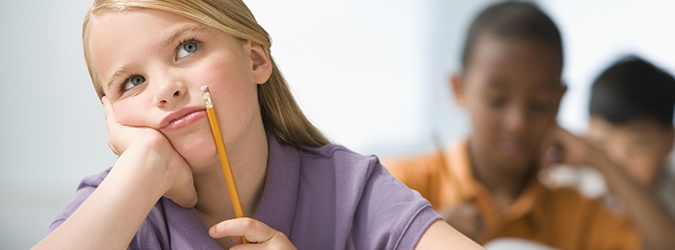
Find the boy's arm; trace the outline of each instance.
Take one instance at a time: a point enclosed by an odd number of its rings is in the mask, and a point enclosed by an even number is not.
[[[554,153],[546,153],[544,167],[556,162],[574,165],[590,165],[602,172],[612,192],[621,198],[633,223],[642,236],[644,249],[675,249],[675,223],[656,199],[653,194],[633,181],[623,169],[612,162],[599,150],[583,140],[556,126],[552,134],[552,139],[549,145],[556,145],[564,152],[556,157]]]
[[[650,191],[644,188],[633,181],[622,168],[612,164],[605,155],[597,154],[592,157],[592,165],[602,172],[606,179],[610,190],[624,201],[627,211],[635,226],[641,234],[643,239],[643,249],[675,249],[675,223]]]

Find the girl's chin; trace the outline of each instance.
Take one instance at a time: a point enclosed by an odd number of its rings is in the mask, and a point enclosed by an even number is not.
[[[187,142],[181,143],[173,143],[174,147],[178,153],[182,156],[194,171],[207,167],[219,162],[217,150],[212,139],[209,141],[205,141],[191,140]]]
[[[219,160],[217,152],[214,150],[212,154],[208,154],[205,152],[201,152],[193,154],[187,154],[183,156],[186,161],[190,166],[192,168],[193,172],[202,169],[206,168],[215,164],[219,164]]]

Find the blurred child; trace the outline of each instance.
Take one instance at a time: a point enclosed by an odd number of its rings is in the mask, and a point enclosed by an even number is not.
[[[652,236],[664,233],[662,237],[665,242],[675,234],[675,187],[668,157],[673,148],[675,133],[672,122],[675,105],[675,78],[645,60],[631,56],[617,62],[602,73],[594,83],[591,91],[589,137],[596,146],[604,151],[609,159],[636,184],[638,190],[644,191],[644,196],[662,209],[639,206],[643,203],[631,202],[629,197],[624,198],[622,194],[613,190],[614,194],[624,201],[627,210],[637,225],[653,231]],[[667,218],[669,211],[671,218]],[[611,185],[612,180],[607,180]],[[670,250],[675,247],[670,245]]]
[[[410,187],[420,192],[444,218],[449,223],[462,232],[481,243],[504,237],[524,238],[562,249],[639,249],[641,240],[629,220],[611,213],[600,202],[584,198],[573,190],[565,189],[552,190],[543,186],[536,177],[541,166],[551,163],[544,160],[544,148],[560,144],[561,130],[557,128],[555,119],[561,99],[566,89],[560,80],[563,63],[562,43],[559,31],[551,19],[533,4],[522,2],[504,2],[489,7],[476,17],[469,30],[462,57],[462,71],[452,77],[452,86],[456,103],[467,110],[471,117],[472,131],[468,139],[445,152],[385,163],[391,173]],[[577,152],[565,151],[565,162]],[[566,142],[579,143],[574,136]]]
[[[641,186],[652,189],[660,182],[662,177],[667,177],[668,154],[672,151],[675,137],[675,131],[672,124],[675,102],[675,79],[665,72],[657,68],[648,62],[636,57],[629,57],[619,61],[603,72],[594,83],[591,92],[589,134],[590,139],[597,145],[605,150],[610,158],[623,166],[626,170]]]

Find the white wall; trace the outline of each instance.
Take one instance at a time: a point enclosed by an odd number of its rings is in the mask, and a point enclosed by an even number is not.
[[[428,8],[431,1],[407,0],[379,1],[314,1],[310,0],[296,1],[255,0],[246,1],[259,22],[270,34],[273,40],[272,53],[292,88],[302,108],[312,121],[335,142],[363,153],[395,151],[410,145],[417,145],[417,135],[427,129],[430,117],[429,102],[430,94],[425,83],[425,71],[429,66],[427,47],[429,36]]]
[[[432,136],[437,132],[444,143],[464,135],[468,128],[467,115],[453,106],[447,80],[450,73],[457,68],[458,56],[466,28],[476,12],[495,0],[464,1],[460,0],[328,1],[292,1],[258,0],[246,1],[260,23],[267,29],[273,39],[272,52],[294,91],[303,109],[313,122],[333,140],[363,154],[375,154],[385,157],[428,150],[433,144]]]
[[[46,235],[48,225],[72,194],[83,176],[93,174],[115,162],[107,147],[107,134],[100,104],[90,83],[82,53],[81,38],[82,19],[90,1],[86,0],[54,1],[22,0],[0,0],[0,34],[3,46],[0,55],[0,105],[2,112],[0,120],[0,249],[27,249]]]
[[[562,31],[565,53],[565,67],[563,77],[570,87],[563,100],[559,120],[563,126],[575,132],[580,133],[586,131],[588,119],[588,107],[591,84],[601,71],[605,69],[622,56],[632,53],[640,56],[671,73],[675,73],[675,15],[672,14],[675,9],[675,2],[662,0],[596,0],[592,1],[576,0],[557,1],[549,0],[544,0],[539,3],[552,17]]]
[[[468,132],[467,114],[452,106],[447,80],[449,73],[458,68],[460,51],[468,24],[476,13],[492,0],[469,1],[455,0],[320,0],[246,0],[258,20],[273,37],[272,53],[288,80],[303,110],[332,140],[365,154],[375,153],[384,156],[422,151],[432,146],[431,136],[437,130],[444,142],[448,143]],[[0,129],[0,249],[27,249],[43,237],[51,220],[71,196],[83,176],[96,173],[113,164],[115,159],[107,147],[107,134],[101,107],[89,80],[81,49],[81,21],[91,0],[46,1],[28,0],[0,0],[0,35],[4,44],[0,64],[0,106],[3,112]],[[621,52],[635,51],[671,71],[675,71],[675,42],[671,32],[675,16],[669,15],[675,7],[666,1],[603,1],[561,0],[540,2],[561,28],[564,37],[566,62],[564,76],[570,86],[558,120],[565,126],[578,132],[585,130],[588,86],[594,76]]]

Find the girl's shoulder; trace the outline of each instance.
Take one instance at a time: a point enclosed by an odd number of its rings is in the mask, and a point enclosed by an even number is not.
[[[341,145],[333,144],[329,144],[322,147],[299,147],[298,152],[300,167],[300,171],[304,173],[315,173],[318,175],[327,175],[324,177],[332,178],[332,175],[344,178],[337,178],[336,181],[343,181],[348,182],[342,184],[361,186],[367,182],[372,180],[373,177],[385,177],[390,176],[383,167],[378,157],[374,155],[363,155],[355,152]],[[340,185],[341,183],[335,183]]]
[[[300,157],[312,159],[339,160],[359,159],[366,158],[376,158],[374,155],[366,156],[360,154],[353,151],[349,149],[344,146],[337,144],[328,144],[321,147],[317,147],[301,146],[297,147]]]
[[[301,146],[297,148],[300,156],[304,158],[313,159],[323,159],[333,161],[344,161],[357,160],[374,159],[378,158],[374,155],[362,155],[351,150],[344,146],[337,144],[328,144],[321,147],[315,147]]]
[[[295,210],[290,234],[293,242],[302,242],[302,248],[315,249],[326,242],[319,242],[315,245],[311,244],[313,240],[304,236],[303,232],[319,230],[316,225],[326,225],[322,230],[334,231],[334,239],[337,249],[347,249],[351,248],[362,249],[412,249],[426,229],[435,221],[441,219],[428,202],[416,192],[408,188],[386,170],[375,155],[362,155],[340,145],[331,144],[321,147],[297,147],[297,186],[293,185]],[[287,164],[284,169],[293,168],[293,164]],[[354,238],[354,235],[364,236]]]

